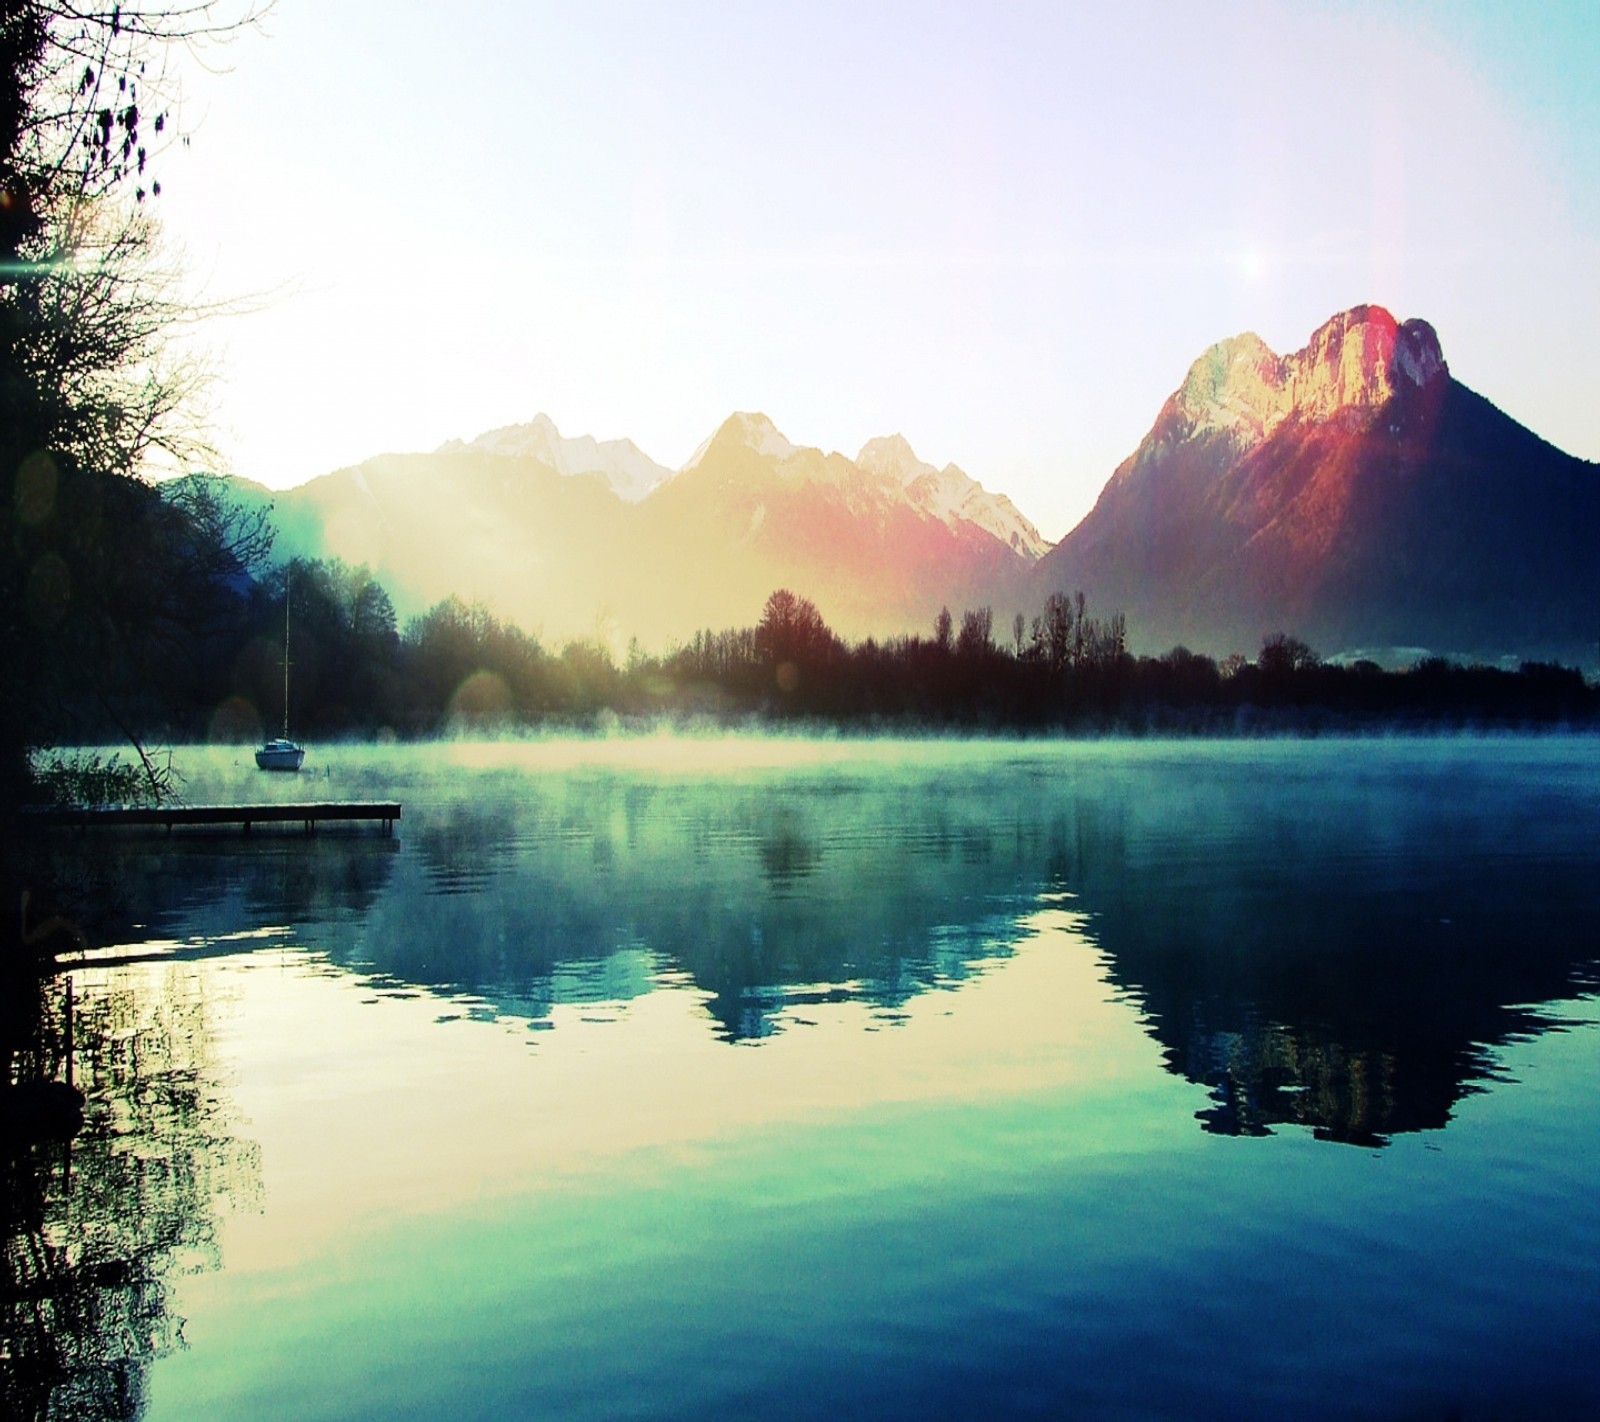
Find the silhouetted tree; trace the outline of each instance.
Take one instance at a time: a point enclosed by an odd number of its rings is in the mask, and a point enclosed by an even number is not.
[[[1298,638],[1282,632],[1275,632],[1264,639],[1257,665],[1266,676],[1280,676],[1312,669],[1320,664],[1320,659],[1310,646]]]
[[[1179,644],[1160,658],[1160,664],[1168,674],[1168,684],[1174,692],[1186,698],[1202,697],[1213,693],[1220,684],[1221,678],[1217,663],[1210,658],[1194,652]]]
[[[992,630],[993,618],[992,609],[986,606],[978,609],[970,609],[963,612],[961,628],[956,643],[957,654],[968,658],[980,655],[992,649]]]
[[[197,378],[193,369],[172,357],[164,335],[183,308],[156,256],[155,231],[142,200],[159,189],[148,169],[155,145],[171,137],[160,63],[148,64],[152,50],[169,41],[196,41],[249,20],[248,10],[231,17],[209,4],[82,6],[65,0],[4,0],[0,5],[0,468],[17,497],[0,500],[0,659],[9,673],[0,700],[0,791],[15,791],[27,780],[29,750],[68,732],[87,705],[121,724],[140,709],[126,700],[130,681],[147,680],[172,653],[168,635],[197,604],[182,599],[185,576],[169,576],[171,562],[215,546],[216,526],[192,539],[190,522],[207,511],[168,504],[138,478],[159,450],[182,457],[197,445],[182,415]]]
[[[1049,671],[1058,672],[1068,664],[1071,657],[1074,632],[1074,606],[1065,594],[1056,591],[1046,598],[1040,632],[1040,654]]]
[[[566,644],[551,670],[551,677],[554,684],[554,705],[561,710],[574,713],[585,713],[616,706],[621,686],[621,679],[610,653],[602,643],[592,640],[573,640]]]
[[[671,673],[691,681],[715,681],[730,685],[754,686],[755,680],[751,674],[759,664],[761,656],[754,628],[714,631],[706,629],[696,633],[694,638],[667,658],[666,667]]]
[[[755,645],[778,690],[790,697],[805,684],[807,705],[815,706],[822,687],[815,682],[816,673],[833,660],[841,645],[811,600],[780,588],[769,596],[755,632]]]
[[[469,606],[453,596],[408,623],[404,639],[414,699],[411,719],[423,730],[438,727],[459,714],[467,720],[533,718],[552,709],[555,678],[549,660],[536,640],[514,626],[501,623],[480,603]]]

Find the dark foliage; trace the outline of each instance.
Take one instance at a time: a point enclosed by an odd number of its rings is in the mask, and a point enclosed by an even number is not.
[[[0,0],[0,478],[0,658],[8,672],[0,693],[0,810],[27,790],[33,752],[80,738],[87,726],[111,724],[120,734],[157,718],[170,701],[199,694],[193,678],[230,635],[249,566],[265,552],[266,525],[240,520],[203,481],[192,484],[184,499],[166,499],[142,477],[152,453],[180,454],[198,443],[181,418],[195,375],[167,355],[167,325],[182,312],[156,259],[155,232],[145,200],[159,191],[151,166],[158,149],[174,138],[159,51],[165,42],[191,44],[249,23],[249,10],[230,20],[209,1],[84,7],[53,0]]]
[[[534,723],[586,724],[606,714],[825,723],[847,727],[1038,733],[1081,731],[1228,733],[1455,726],[1522,727],[1594,724],[1600,697],[1575,670],[1539,663],[1512,670],[1429,661],[1402,671],[1324,662],[1305,642],[1281,632],[1266,638],[1256,661],[1223,664],[1179,646],[1159,658],[1131,657],[1121,617],[1098,620],[1080,595],[1053,597],[1037,617],[1014,619],[1011,646],[996,645],[988,608],[937,621],[930,634],[847,644],[829,629],[815,603],[786,589],[773,593],[753,628],[702,631],[663,657],[650,657],[633,647],[623,667],[597,641],[573,642],[556,654],[482,608],[448,598],[395,636],[390,617],[378,614],[376,630],[360,630],[362,605],[387,609],[387,599],[364,572],[332,564],[296,563],[293,572],[295,638],[291,718],[296,727],[322,735],[496,730]],[[281,573],[262,600],[253,653],[239,661],[251,674],[234,682],[233,697],[258,707],[281,703]],[[192,727],[208,714],[198,705],[187,714]]]

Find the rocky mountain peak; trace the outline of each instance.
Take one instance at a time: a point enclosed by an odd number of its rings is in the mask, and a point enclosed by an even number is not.
[[[1327,320],[1295,354],[1279,359],[1252,335],[1217,344],[1196,362],[1135,452],[1121,464],[1091,513],[1037,566],[1035,589],[1083,588],[1091,602],[1123,610],[1141,648],[1156,651],[1178,644],[1214,653],[1251,650],[1270,629],[1287,627],[1323,650],[1429,649],[1467,660],[1591,657],[1600,579],[1592,552],[1600,525],[1600,485],[1593,466],[1553,448],[1450,375],[1432,326],[1363,305]]]
[[[1385,402],[1393,395],[1392,362],[1399,324],[1385,308],[1374,306],[1358,306],[1331,318],[1312,335],[1306,347],[1286,360],[1291,407],[1300,415],[1323,421],[1348,408],[1369,408]]]
[[[1171,406],[1192,434],[1216,431],[1230,434],[1241,447],[1253,447],[1290,416],[1321,423],[1351,411],[1369,410],[1388,401],[1402,386],[1421,386],[1448,371],[1436,333],[1428,322],[1415,319],[1401,323],[1382,306],[1360,305],[1332,317],[1314,332],[1304,348],[1287,357],[1279,357],[1253,332],[1229,338],[1208,349],[1191,367]]]
[[[1217,430],[1234,433],[1250,444],[1264,436],[1286,413],[1284,363],[1255,332],[1246,332],[1214,344],[1194,362],[1173,399],[1177,412],[1186,418],[1193,432]]]
[[[1391,362],[1391,378],[1397,383],[1403,377],[1420,388],[1440,374],[1448,374],[1448,366],[1444,359],[1438,337],[1432,325],[1424,320],[1413,318],[1402,323],[1398,330]]]
[[[992,494],[952,462],[941,469],[917,457],[909,443],[900,433],[868,440],[854,462],[864,472],[899,484],[912,505],[952,527],[966,522],[988,532],[1030,562],[1042,556],[1050,545],[1004,495]]]

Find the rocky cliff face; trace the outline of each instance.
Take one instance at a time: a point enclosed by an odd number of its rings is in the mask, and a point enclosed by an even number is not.
[[[1361,305],[1332,318],[1314,333],[1304,349],[1280,358],[1253,332],[1220,341],[1193,363],[1183,383],[1169,400],[1157,427],[1166,424],[1169,437],[1185,438],[1207,431],[1230,434],[1240,449],[1254,448],[1289,418],[1319,422],[1353,416],[1360,418],[1407,388],[1421,388],[1448,371],[1435,331],[1425,320],[1397,321],[1385,308]]]
[[[1293,355],[1280,357],[1251,333],[1220,342],[1196,360],[1138,448],[1115,472],[1091,513],[1035,570],[1035,594],[1081,587],[1101,610],[1123,609],[1136,648],[1159,652],[1179,643],[1212,653],[1253,652],[1272,630],[1295,631],[1328,652],[1406,647],[1460,656],[1593,658],[1593,608],[1600,604],[1600,574],[1591,551],[1600,537],[1600,483],[1594,467],[1555,450],[1451,378],[1436,332],[1425,320],[1398,321],[1380,306],[1360,306],[1331,318]]]

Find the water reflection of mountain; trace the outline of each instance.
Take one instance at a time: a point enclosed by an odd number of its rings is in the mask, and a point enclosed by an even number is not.
[[[994,799],[981,785],[937,791],[899,782],[791,784],[648,780],[626,775],[564,775],[545,779],[484,777],[469,790],[409,809],[400,841],[371,836],[141,834],[57,843],[49,872],[97,944],[131,952],[200,953],[289,939],[386,986],[466,999],[465,1010],[543,1022],[556,1006],[625,1000],[649,991],[662,972],[686,978],[704,991],[722,1036],[756,1040],[776,1030],[783,1012],[828,1000],[860,1000],[888,1014],[919,992],[961,983],[981,960],[1009,952],[1015,915],[1033,902],[1044,852],[1039,825],[993,823]]]
[[[1090,932],[1108,950],[1111,978],[1140,1002],[1171,1070],[1212,1089],[1215,1104],[1199,1116],[1207,1131],[1261,1135],[1280,1123],[1305,1125],[1324,1138],[1372,1145],[1395,1133],[1443,1127],[1458,1101],[1496,1073],[1496,1049],[1517,1038],[1563,1025],[1537,1005],[1594,993],[1600,985],[1600,876],[1595,873],[1594,845],[1600,844],[1600,804],[1587,784],[1533,774],[1507,784],[1477,768],[1390,779],[1381,766],[1343,781],[1228,784],[1215,778],[1179,793],[1186,833],[1146,802],[1125,806],[1125,851],[1115,866],[1071,865],[1067,876],[1090,911]]]
[[[1205,1129],[1245,1135],[1299,1122],[1331,1138],[1361,1142],[1444,1124],[1456,1103],[1494,1071],[1500,1045],[1551,1025],[1536,1006],[1595,990],[1600,883],[1592,861],[1600,830],[1592,747],[1535,741],[1487,745],[1319,744],[1021,749],[797,771],[683,778],[600,768],[473,775],[409,795],[401,851],[378,836],[124,845],[114,855],[129,931],[202,943],[270,925],[383,987],[434,992],[461,1011],[548,1025],[557,1006],[627,1001],[666,979],[701,990],[719,1035],[733,1042],[767,1037],[820,1003],[858,1000],[889,1020],[916,994],[958,986],[1015,948],[1019,922],[1047,893],[1071,892],[1106,960],[1109,979],[1139,1006],[1172,1071],[1214,1090]]]
[[[456,804],[409,831],[417,855],[401,864],[370,935],[373,968],[400,981],[483,998],[501,1009],[537,1017],[559,1003],[615,999],[648,990],[657,971],[684,975],[708,995],[708,1008],[728,1040],[758,1039],[777,1029],[783,1013],[823,1001],[860,1000],[888,1013],[919,992],[960,983],[984,959],[1009,952],[1015,916],[1037,887],[1038,842],[1028,854],[985,818],[994,807],[988,796],[924,795],[857,784],[776,788],[767,784],[721,785],[597,776],[542,785],[524,794],[511,815],[504,806]]]

